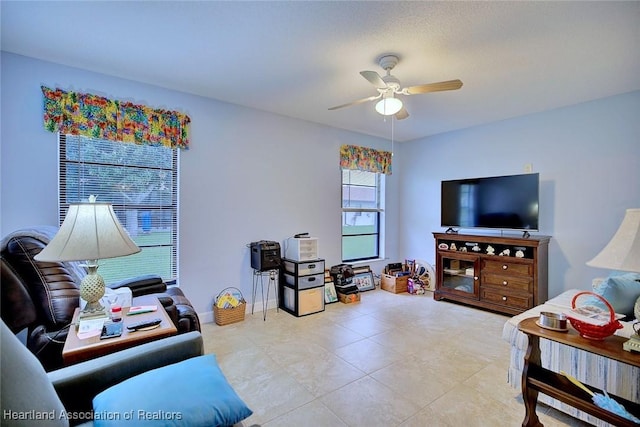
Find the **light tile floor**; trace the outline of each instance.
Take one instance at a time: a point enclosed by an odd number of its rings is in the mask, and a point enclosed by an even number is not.
[[[260,424],[264,427],[295,426],[407,427],[520,426],[524,417],[524,408],[519,390],[512,389],[506,382],[509,353],[508,344],[500,338],[506,316],[443,301],[434,301],[430,292],[425,295],[393,294],[378,289],[361,293],[361,301],[353,304],[336,303],[327,305],[324,312],[297,318],[281,310],[269,309],[265,322],[261,313],[247,314],[244,321],[229,325],[204,324],[202,329],[207,353],[215,353],[225,376],[255,414],[244,421],[245,425]],[[537,413],[545,426],[587,426],[583,422],[540,404]]]

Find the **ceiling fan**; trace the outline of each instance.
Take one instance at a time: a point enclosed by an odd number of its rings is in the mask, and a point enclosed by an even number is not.
[[[409,115],[401,100],[395,95],[413,95],[439,91],[456,90],[462,87],[463,83],[459,79],[453,80],[419,85],[401,88],[399,79],[391,74],[391,70],[398,64],[399,60],[397,55],[390,54],[381,56],[377,63],[386,71],[386,75],[382,78],[376,71],[361,71],[360,74],[372,84],[375,86],[379,93],[376,95],[345,104],[329,108],[330,111],[379,99],[375,107],[377,112],[383,115],[394,115],[397,120],[406,119]]]

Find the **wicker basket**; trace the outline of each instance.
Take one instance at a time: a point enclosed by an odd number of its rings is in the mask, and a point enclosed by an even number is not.
[[[216,297],[213,305],[214,317],[215,323],[220,326],[226,325],[243,321],[245,316],[246,306],[246,302],[239,289],[233,287],[229,287],[222,290]],[[235,290],[240,294],[240,303],[237,307],[229,308],[219,308],[217,305],[219,298],[224,295],[227,291],[232,289]]]
[[[614,334],[616,330],[623,327],[615,317],[615,312],[613,308],[607,300],[601,296],[595,293],[587,291],[576,293],[572,300],[572,309],[576,309],[576,300],[583,295],[589,295],[594,296],[601,300],[607,307],[610,313],[610,318],[609,323],[602,325],[595,325],[578,320],[568,315],[569,320],[571,324],[579,333],[584,338],[594,340],[602,340],[605,338]]]

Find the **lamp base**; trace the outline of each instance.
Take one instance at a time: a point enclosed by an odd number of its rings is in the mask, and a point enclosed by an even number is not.
[[[636,352],[640,352],[640,336],[637,334],[633,334],[630,338],[629,340],[624,343],[623,344],[623,349],[630,352],[634,351]]]
[[[82,280],[80,286],[80,295],[86,302],[85,307],[80,311],[80,319],[103,317],[108,317],[105,309],[100,302],[100,299],[104,296],[105,290],[105,284],[103,278],[97,273],[98,265],[96,260],[87,262],[88,273]]]
[[[102,318],[109,319],[109,316],[108,316],[106,311],[103,306],[102,310],[80,310],[78,318],[79,320],[96,319]]]

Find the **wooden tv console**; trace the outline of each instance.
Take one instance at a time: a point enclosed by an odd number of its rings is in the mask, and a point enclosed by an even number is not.
[[[505,236],[496,236],[434,232],[436,251],[436,286],[433,299],[439,300],[446,299],[510,315],[516,315],[546,301],[548,297],[548,247],[550,236],[537,236],[523,237],[515,235]]]

